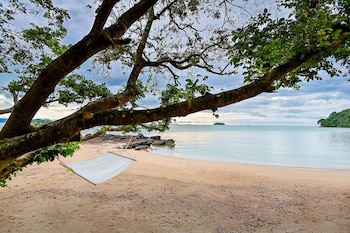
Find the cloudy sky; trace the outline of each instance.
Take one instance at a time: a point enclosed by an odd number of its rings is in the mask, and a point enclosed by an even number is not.
[[[325,73],[321,81],[314,81],[307,83],[301,83],[301,90],[281,89],[274,93],[265,93],[251,99],[229,106],[219,109],[220,118],[216,119],[210,111],[201,112],[177,119],[177,123],[186,123],[211,124],[217,121],[221,121],[227,124],[242,125],[317,125],[317,121],[328,116],[332,112],[338,112],[350,107],[350,83],[346,77],[329,78]],[[76,1],[68,1],[60,0],[59,2],[62,6],[70,9],[71,19],[69,23],[69,34],[67,39],[71,44],[78,40],[89,31],[92,23],[93,9],[89,12],[86,12],[86,3],[76,3]],[[209,84],[215,87],[216,92],[229,89],[228,87],[237,87],[242,84],[242,78],[238,76],[230,77],[214,77],[209,80]],[[71,114],[78,106],[63,107],[56,105],[48,109],[42,109],[35,117],[57,119]],[[114,71],[110,76],[118,77],[118,79],[103,78],[92,75],[97,82],[106,82],[112,90],[117,90],[122,83],[119,81],[124,79],[119,71]],[[11,107],[12,101],[8,93],[0,93],[0,109]],[[158,97],[150,96],[143,102],[149,106],[156,105]],[[0,86],[6,85],[12,77],[8,75],[0,75]]]

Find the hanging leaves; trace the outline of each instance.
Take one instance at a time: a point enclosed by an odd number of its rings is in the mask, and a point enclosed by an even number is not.
[[[319,71],[324,70],[332,77],[341,75],[344,72],[336,68],[336,62],[340,61],[344,64],[349,64],[350,56],[349,42],[343,43],[349,40],[349,12],[344,9],[349,9],[349,3],[345,1],[324,1],[324,3],[314,4],[308,3],[311,1],[289,1],[281,1],[281,7],[285,7],[292,12],[287,18],[273,18],[266,8],[263,13],[252,19],[251,24],[233,31],[232,36],[233,45],[231,50],[232,56],[232,64],[243,67],[245,81],[249,83],[257,80],[271,69],[280,65],[295,55],[300,54],[300,59],[303,59],[303,53],[311,51],[319,51],[319,56],[305,63],[297,69],[290,73],[284,80],[280,80],[275,83],[276,87],[284,86],[289,87],[298,88],[298,83],[304,79],[307,81],[315,79],[322,79],[319,75]],[[336,48],[334,46],[342,43],[342,45]]]

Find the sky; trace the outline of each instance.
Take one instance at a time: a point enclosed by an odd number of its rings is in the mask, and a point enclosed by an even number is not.
[[[186,117],[176,118],[176,123],[207,124],[212,124],[215,122],[222,122],[232,125],[316,125],[319,119],[328,117],[333,111],[338,112],[350,108],[350,86],[349,77],[340,77],[330,78],[325,74],[321,74],[323,80],[317,80],[306,83],[302,83],[300,90],[285,89],[281,89],[274,93],[264,93],[254,98],[243,101],[239,103],[218,109],[219,119],[215,118],[210,110],[192,114]],[[94,13],[92,9],[86,14],[86,2],[62,0],[55,1],[70,10],[71,18],[68,25],[68,35],[67,40],[70,43],[77,41],[88,32],[91,26]],[[72,113],[81,106],[72,105],[67,108],[59,105],[53,105],[48,109],[42,108],[35,117],[40,118],[59,119]],[[242,85],[242,77],[234,75],[230,77],[213,77],[208,80],[209,84],[215,88],[215,92],[222,90],[227,90]],[[91,75],[94,80],[98,82],[106,82],[112,91],[118,90],[121,84],[120,80],[125,80],[125,75],[121,74],[118,68],[112,71],[111,76],[120,78],[114,79]],[[0,108],[3,109],[12,106],[12,100],[9,94],[2,92],[0,95]],[[156,106],[159,98],[151,95],[142,102],[148,106]],[[0,86],[4,86],[11,80],[12,76],[0,74]],[[6,117],[5,114],[0,117]]]
[[[206,124],[211,124],[214,122],[224,122],[225,124],[240,125],[308,125],[312,126],[317,125],[317,120],[328,117],[334,111],[339,112],[350,107],[350,83],[347,78],[332,78],[324,77],[324,80],[315,81],[302,84],[300,90],[286,89],[281,89],[274,93],[264,93],[253,98],[228,106],[218,109],[219,119],[214,118],[210,111],[207,111],[191,115],[185,118],[177,120],[177,122],[188,123],[198,122]]]

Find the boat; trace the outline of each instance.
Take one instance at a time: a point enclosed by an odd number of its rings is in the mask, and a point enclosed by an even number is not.
[[[225,123],[221,122],[215,122],[214,125],[225,125]]]

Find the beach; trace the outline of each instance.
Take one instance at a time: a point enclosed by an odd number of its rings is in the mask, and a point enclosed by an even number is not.
[[[7,188],[0,188],[0,232],[129,232],[151,232],[155,233],[174,232],[216,232],[220,233],[237,232],[329,232],[346,233],[350,232],[350,170],[325,170],[279,167],[260,166],[192,160],[175,157],[155,155],[150,152],[130,150],[130,156],[136,160],[121,175],[96,186],[92,185],[61,166],[58,161],[27,167],[10,181]],[[91,141],[81,144],[81,148],[73,158],[60,158],[66,163],[92,158],[108,151],[116,152],[121,151],[115,143],[106,141]]]

